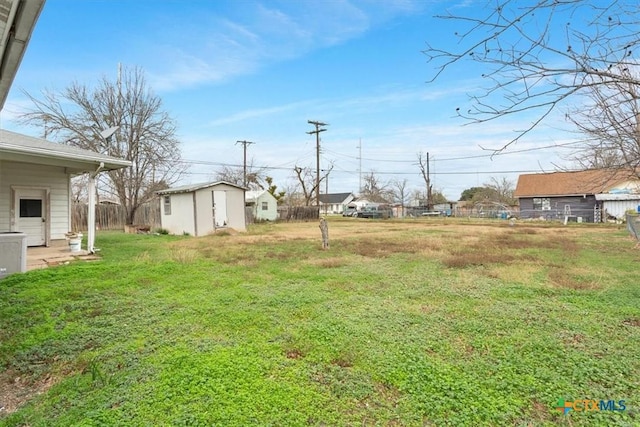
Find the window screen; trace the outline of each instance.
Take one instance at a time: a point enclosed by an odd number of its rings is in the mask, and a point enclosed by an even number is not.
[[[20,199],[20,218],[37,217],[42,217],[42,199]]]

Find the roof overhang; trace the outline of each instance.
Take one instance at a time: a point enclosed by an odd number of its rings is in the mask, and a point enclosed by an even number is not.
[[[4,161],[12,161],[33,164],[63,167],[67,169],[68,173],[77,174],[94,171],[100,167],[104,171],[120,169],[126,167],[131,166],[131,162],[125,160],[109,159],[96,156],[86,156],[70,155],[62,153],[54,154],[47,152],[35,150],[30,152],[25,152],[19,147],[14,147],[0,142],[0,159]]]
[[[572,193],[568,194],[536,194],[530,195],[514,194],[514,197],[519,199],[526,198],[549,198],[572,197],[583,197],[594,196],[594,193]]]
[[[596,194],[595,196],[596,200],[601,201],[636,201],[640,200],[640,194],[626,193],[611,193],[609,194]]]
[[[73,174],[96,171],[99,167],[103,170],[113,170],[131,166],[131,161],[115,158],[99,153],[62,144],[53,143],[40,138],[36,138],[0,129],[0,160],[42,165],[57,166],[66,168],[68,173]]]
[[[3,107],[30,38],[34,27],[46,0],[0,0],[0,109]]]

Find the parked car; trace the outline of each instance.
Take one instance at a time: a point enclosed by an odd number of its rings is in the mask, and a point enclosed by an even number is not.
[[[361,210],[357,212],[356,216],[359,218],[384,219],[390,218],[392,215],[391,209],[386,206],[382,205],[376,206],[366,206]]]
[[[345,208],[342,214],[343,217],[351,217],[356,216],[357,211],[356,207],[353,207],[349,206]]]

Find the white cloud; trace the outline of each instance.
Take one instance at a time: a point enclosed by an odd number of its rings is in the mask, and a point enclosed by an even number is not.
[[[203,84],[218,83],[240,75],[252,73],[269,64],[302,56],[311,51],[342,43],[369,31],[372,27],[398,15],[416,11],[420,2],[405,1],[370,4],[366,1],[352,2],[344,0],[323,2],[294,2],[276,3],[276,6],[253,2],[242,2],[242,12],[233,21],[230,17],[208,16],[193,20],[188,26],[168,27],[161,40],[153,40],[141,48],[149,53],[147,67],[152,85],[158,90],[166,91]]]

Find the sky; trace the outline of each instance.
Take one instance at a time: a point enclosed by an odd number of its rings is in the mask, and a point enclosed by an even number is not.
[[[381,183],[407,179],[407,189],[425,189],[417,162],[417,153],[429,153],[432,184],[450,200],[457,200],[464,189],[506,177],[515,184],[519,173],[548,172],[568,165],[568,147],[557,147],[573,140],[559,114],[495,157],[486,148],[501,148],[533,120],[526,115],[473,125],[456,116],[456,108],[470,104],[467,96],[483,85],[482,71],[470,65],[453,68],[433,82],[434,69],[423,53],[428,43],[455,48],[452,22],[433,17],[446,11],[470,15],[485,1],[389,0],[225,0],[47,0],[37,23],[0,118],[0,127],[35,136],[42,136],[42,130],[24,127],[15,120],[18,114],[31,106],[24,92],[41,99],[42,91],[61,91],[73,82],[94,85],[104,76],[115,82],[119,66],[143,68],[149,87],[163,100],[163,109],[176,120],[183,158],[191,165],[178,185],[211,181],[222,165],[243,165],[243,148],[239,140],[255,142],[247,147],[248,161],[271,177],[281,190],[295,185],[293,166],[316,168],[316,141],[309,120],[328,123],[321,135],[321,168],[334,167],[321,191],[358,193],[362,176],[374,172]]]

